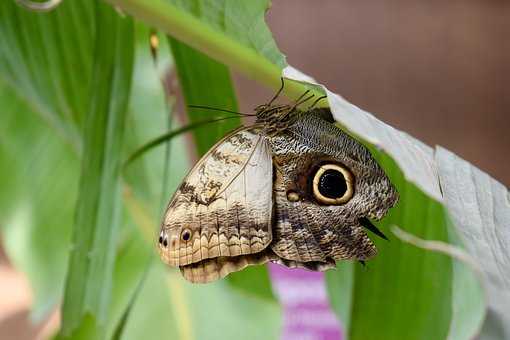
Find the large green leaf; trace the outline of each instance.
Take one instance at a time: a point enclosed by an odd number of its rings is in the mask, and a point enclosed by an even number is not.
[[[0,104],[2,111],[0,118],[0,180],[2,189],[0,193],[0,221],[3,246],[16,268],[26,274],[32,287],[33,300],[32,317],[35,321],[39,321],[58,304],[62,293],[69,248],[70,228],[72,224],[74,203],[76,199],[77,183],[75,174],[79,171],[76,155],[70,147],[61,140],[36,113],[7,86],[0,83]]]
[[[165,2],[171,4],[177,8],[197,18],[216,32],[220,32],[244,46],[256,52],[279,67],[283,67],[286,65],[284,56],[281,53],[272,38],[272,35],[265,22],[264,14],[270,5],[270,0],[264,0],[240,1],[234,0],[174,0]],[[185,13],[175,13],[176,17],[181,15],[185,18]],[[179,39],[180,34],[176,32],[174,35]],[[160,6],[156,2],[153,6]],[[165,5],[162,1],[161,6]]]
[[[34,112],[40,114],[62,135],[72,144],[79,146],[81,128],[88,101],[88,86],[92,72],[92,50],[94,43],[94,25],[95,19],[92,2],[84,0],[64,2],[54,11],[47,13],[35,13],[22,8],[13,1],[1,1],[0,6],[0,35],[2,39],[0,46],[0,77],[30,105],[34,108]]]
[[[238,1],[234,0],[155,0],[148,2],[141,0],[107,0],[107,1],[175,38],[218,61],[243,73],[249,77],[270,86],[276,90],[280,85],[281,70],[286,64],[284,56],[280,53],[264,20],[264,15],[270,4],[269,0]],[[290,83],[283,91],[295,97],[301,95],[303,86]]]
[[[91,95],[84,130],[84,146],[79,194],[64,300],[62,310],[62,336],[71,338],[76,330],[81,331],[82,322],[89,321],[94,329],[92,333],[97,335],[104,333],[110,299],[112,284],[113,263],[117,242],[120,200],[120,180],[122,160],[122,150],[133,63],[133,25],[130,18],[122,18],[111,8],[99,3],[96,6],[96,41]]]
[[[207,285],[196,286],[185,282],[176,271],[169,274],[162,263],[158,262],[151,268],[145,284],[135,304],[127,322],[122,339],[152,338],[175,339],[238,339],[242,333],[242,339],[274,339],[278,337],[280,321],[278,317],[273,317],[279,313],[279,307],[274,303],[269,303],[265,300],[231,288],[226,282],[218,282]],[[261,328],[259,321],[263,324]]]
[[[143,293],[141,290],[146,288],[146,283],[148,272],[153,267],[152,262],[154,258],[150,247],[144,244],[143,235],[138,231],[129,233],[130,237],[123,245],[117,255],[113,277],[114,283],[106,333],[106,338],[112,338],[115,333],[116,338],[120,338],[125,331],[126,323],[133,309],[138,297]],[[144,297],[145,301],[148,298]]]
[[[8,254],[16,267],[27,274],[34,291],[33,315],[37,321],[58,303],[62,295],[63,281],[70,248],[69,241],[79,172],[76,154],[81,148],[81,127],[88,105],[95,38],[95,27],[94,2],[84,1],[66,2],[50,13],[34,13],[17,6],[12,0],[0,3],[0,26],[3,42],[0,48],[0,79],[8,85],[3,85],[1,103],[4,112],[1,116],[5,149],[2,154],[7,165],[1,168],[7,172],[3,178],[12,178],[3,186],[1,207],[2,213],[3,236]],[[142,126],[159,125],[155,120],[148,119]],[[79,88],[76,94],[68,93],[70,86]],[[144,182],[139,177],[136,183]],[[68,143],[75,147],[70,150]],[[66,144],[61,143],[63,136]],[[24,26],[20,31],[17,26]]]
[[[185,301],[185,295],[177,296],[178,301],[171,297],[173,290],[168,283],[167,272],[161,263],[154,261],[150,267],[143,285],[128,317],[124,328],[122,332],[122,339],[138,339],[142,338],[147,339],[193,339],[184,335],[189,333],[190,323],[179,323],[178,321],[191,317],[186,309],[178,310],[179,302]],[[173,292],[176,294],[183,292]]]
[[[27,274],[34,292],[33,317],[38,321],[58,303],[62,293],[63,279],[68,258],[69,238],[72,224],[73,208],[76,196],[78,166],[76,157],[81,148],[81,129],[87,106],[92,66],[92,49],[94,38],[94,28],[93,2],[78,0],[64,3],[51,13],[34,13],[21,8],[13,1],[1,1],[0,6],[0,81],[2,85],[2,97],[0,101],[2,112],[0,116],[4,149],[3,155],[7,156],[4,178],[12,179],[2,192],[7,199],[1,203],[2,219],[5,226],[3,233],[8,255],[17,267]],[[6,189],[12,185],[13,193]]]
[[[436,151],[436,159],[440,178],[445,200],[445,204],[454,223],[454,228],[460,241],[472,255],[480,271],[484,274],[482,278],[486,292],[488,308],[488,316],[482,331],[481,339],[489,339],[510,338],[510,192],[506,187],[492,178],[487,174],[445,149],[438,147]],[[467,320],[473,328],[479,325],[479,320]],[[477,300],[472,296],[468,299],[476,304]]]
[[[211,59],[205,55],[170,37],[170,44],[175,63],[181,89],[185,100],[185,104],[190,105],[203,105],[215,108],[236,111],[238,110],[236,98],[232,85],[229,70],[223,65]],[[234,116],[234,118],[220,123],[207,125],[194,130],[195,141],[199,155],[205,154],[212,145],[227,132],[240,125],[240,118]],[[219,118],[233,116],[231,113],[200,109],[190,108],[186,109],[191,122],[203,121],[205,117]]]
[[[153,326],[162,320],[171,328],[173,315],[172,300],[160,298],[168,295],[168,286],[162,279],[160,283],[155,277],[157,270],[153,267],[160,264],[155,255],[154,241],[158,232],[163,196],[165,202],[184,176],[189,163],[187,153],[181,151],[185,148],[182,138],[171,140],[169,159],[166,158],[167,152],[163,146],[142,154],[125,168],[125,185],[124,200],[127,209],[126,224],[121,237],[125,239],[118,254],[114,274],[114,290],[108,324],[107,338],[116,333],[117,338],[124,338],[134,336],[143,332],[147,338],[161,338],[161,329]],[[168,76],[167,71],[171,70],[167,52],[163,47],[158,53],[158,67],[154,66],[147,43],[149,30],[144,27],[137,26],[137,50],[133,89],[130,106],[129,137],[126,147],[129,154],[140,145],[167,131],[169,124],[169,112],[171,108],[166,107],[164,89],[160,80]],[[168,175],[165,188],[162,184],[166,167]],[[153,313],[158,316],[151,319]],[[169,331],[168,335],[176,334]]]
[[[348,339],[444,339],[448,334],[452,309],[452,276],[451,261],[447,256],[423,250],[404,243],[398,239],[390,236],[390,242],[375,240],[379,253],[375,259],[368,262],[366,268],[348,263],[339,263],[339,271],[331,271],[326,274],[329,293],[332,299],[334,309],[342,318]],[[389,225],[397,225],[414,234],[426,239],[449,240],[443,216],[443,208],[439,203],[435,202],[422,193],[413,185],[406,181],[396,165],[388,157],[381,154],[378,159],[400,194],[400,202],[380,224],[381,230],[387,230]]]

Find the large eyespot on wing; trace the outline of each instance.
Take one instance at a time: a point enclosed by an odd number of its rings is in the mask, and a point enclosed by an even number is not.
[[[359,221],[354,218],[350,218],[348,214],[339,213],[338,209],[344,207],[340,205],[324,205],[318,204],[314,201],[305,199],[296,199],[296,192],[289,192],[277,173],[274,189],[276,208],[275,223],[273,227],[273,240],[270,246],[274,253],[281,259],[281,263],[287,266],[294,264],[311,269],[324,270],[332,267],[327,264],[332,261],[349,259],[366,260],[376,255],[376,248],[364,231]],[[335,192],[336,196],[344,195],[339,192]]]
[[[192,169],[172,198],[166,211],[158,241],[159,252],[164,262],[172,266],[185,266],[198,263],[210,258],[241,256],[260,252],[268,246],[272,238],[271,226],[273,205],[272,198],[272,158],[267,142],[254,127],[235,130],[218,142]],[[194,265],[192,269],[198,271],[204,266]]]
[[[320,166],[310,164],[317,163],[317,159],[312,158],[312,163],[306,160],[307,155],[303,155],[276,173],[274,185],[275,215],[273,228],[273,240],[270,246],[273,251],[282,261],[285,266],[287,262],[321,270],[331,267],[328,263],[335,260],[352,259],[366,260],[372,257],[377,253],[375,247],[366,234],[356,215],[351,213],[355,187],[355,177],[349,169],[338,162],[319,162]]]
[[[355,181],[351,172],[344,166],[338,164],[330,163],[321,165],[315,173],[312,183],[312,192],[314,197],[320,204],[329,205],[339,205],[347,203],[354,196],[354,187]]]

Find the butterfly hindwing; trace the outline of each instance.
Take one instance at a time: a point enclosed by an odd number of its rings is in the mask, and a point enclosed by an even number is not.
[[[302,263],[325,263],[333,261],[351,259],[366,260],[376,255],[376,248],[367,235],[360,221],[367,220],[367,216],[377,218],[396,202],[397,196],[388,179],[366,149],[324,118],[322,114],[310,112],[270,140],[271,148],[276,169],[274,186],[275,212],[275,223],[273,227],[273,241],[270,248],[281,258]],[[338,203],[321,202],[314,191],[314,176],[324,164],[334,169],[341,168],[350,174],[351,197],[344,202]]]

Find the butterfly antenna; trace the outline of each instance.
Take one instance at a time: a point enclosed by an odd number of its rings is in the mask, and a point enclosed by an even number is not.
[[[306,102],[311,99],[316,95],[313,94],[311,95],[310,96],[305,98],[301,101],[297,103],[296,103],[294,107],[296,107]]]
[[[311,90],[306,90],[295,102],[293,106],[289,109],[289,113],[293,112],[296,108],[297,107],[302,104],[314,97],[314,95],[313,94],[307,97],[304,96],[306,96],[310,91]],[[303,97],[306,97],[304,99],[303,98]]]
[[[322,96],[318,98],[317,98],[308,109],[308,111],[314,108],[320,100],[327,98],[327,96]]]
[[[282,77],[280,77],[281,83],[281,85],[279,89],[275,95],[273,97],[266,105],[269,106],[277,99],[283,90],[284,86],[284,78]]]
[[[281,117],[281,119],[285,120],[286,119],[295,111],[296,107],[300,105],[305,102],[314,97],[313,93],[311,96],[301,99],[307,94],[311,91],[310,90],[306,90],[295,102],[291,107],[289,107]]]
[[[211,107],[199,105],[188,105],[188,108],[194,108],[205,109],[209,110],[216,111],[231,113],[243,116],[255,116],[255,114],[240,113],[240,112],[230,110]]]
[[[307,95],[310,91],[311,90],[306,90],[302,95],[295,100],[295,104],[292,106],[294,107],[298,106],[300,103],[301,99]]]

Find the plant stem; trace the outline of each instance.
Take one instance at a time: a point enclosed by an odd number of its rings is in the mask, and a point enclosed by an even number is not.
[[[252,79],[276,90],[280,87],[281,69],[254,50],[239,43],[221,32],[215,30],[194,16],[164,0],[105,0],[113,5],[147,24],[160,30],[174,37],[179,40],[242,73]],[[291,99],[299,97],[305,90],[305,85],[290,81],[285,83],[284,94]],[[315,95],[322,95],[315,89],[310,89]]]

